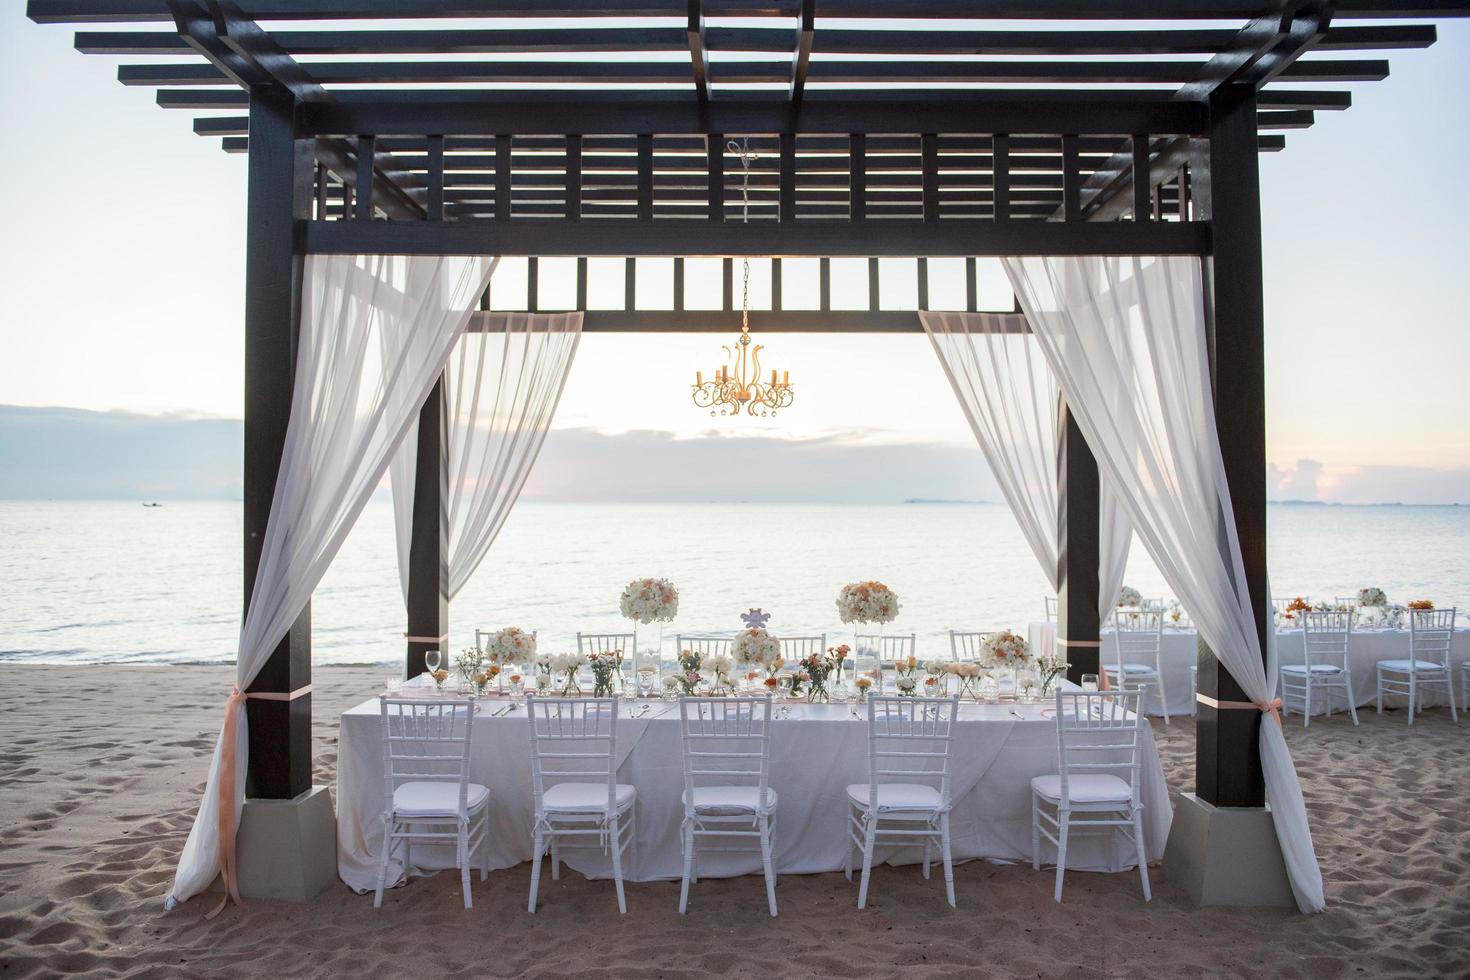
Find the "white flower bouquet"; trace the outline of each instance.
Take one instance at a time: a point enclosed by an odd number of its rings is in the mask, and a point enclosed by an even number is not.
[[[1029,642],[1023,637],[1009,630],[1004,630],[987,635],[982,645],[983,656],[985,665],[992,668],[1017,668],[1025,666],[1030,660]]]
[[[620,611],[624,617],[645,625],[655,622],[669,622],[675,619],[678,609],[678,591],[667,579],[651,578],[634,579],[624,589],[620,598]]]
[[[713,675],[713,680],[711,686],[711,693],[720,696],[727,695],[732,689],[731,673],[734,665],[734,661],[731,655],[724,653],[717,653],[709,656],[705,662],[707,668]]]
[[[1389,602],[1385,592],[1381,589],[1376,587],[1368,587],[1360,590],[1357,595],[1358,605],[1362,607],[1372,607],[1383,608],[1388,606]]]
[[[887,623],[893,621],[900,612],[900,602],[895,593],[885,584],[875,581],[866,581],[844,585],[835,602],[842,623]]]
[[[599,698],[612,697],[615,693],[615,680],[619,675],[620,660],[615,654],[608,652],[588,656],[593,676],[593,697]]]
[[[531,662],[536,658],[536,636],[517,627],[506,627],[492,634],[486,645],[485,652],[490,662],[504,665]]]
[[[559,696],[568,697],[580,696],[581,691],[578,682],[577,675],[583,663],[583,657],[574,653],[559,653],[551,655],[543,661],[550,677],[562,677],[562,688],[557,692]]]
[[[1120,591],[1117,604],[1118,608],[1136,608],[1141,606],[1143,602],[1142,594],[1136,589],[1126,585],[1124,585]]]
[[[781,659],[781,648],[779,639],[761,627],[752,627],[738,634],[732,643],[731,650],[736,660],[743,665],[757,666],[770,673],[774,664]]]

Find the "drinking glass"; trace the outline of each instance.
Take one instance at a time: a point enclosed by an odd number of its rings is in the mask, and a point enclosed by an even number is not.
[[[385,685],[386,692],[391,696],[395,696],[401,693],[403,680],[396,675],[391,675],[386,678]]]
[[[1081,680],[1081,687],[1083,691],[1096,692],[1099,688],[1099,675],[1092,673],[1087,673],[1082,675]]]
[[[442,657],[441,651],[437,648],[431,648],[425,652],[425,663],[426,667],[431,674],[440,668]]]

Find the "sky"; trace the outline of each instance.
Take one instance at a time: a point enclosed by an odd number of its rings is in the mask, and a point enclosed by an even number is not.
[[[1268,443],[1273,496],[1342,501],[1470,502],[1470,276],[1470,212],[1461,179],[1470,144],[1470,21],[1437,21],[1441,40],[1428,50],[1391,52],[1392,75],[1383,82],[1349,85],[1355,105],[1347,112],[1321,112],[1313,129],[1288,132],[1286,151],[1261,156],[1267,317]],[[241,406],[245,159],[190,131],[191,113],[157,109],[150,90],[125,88],[115,81],[116,59],[78,54],[68,27],[33,25],[15,2],[0,12],[0,120],[7,148],[0,166],[11,189],[0,250],[6,274],[0,307],[0,403],[238,420]],[[650,450],[648,466],[669,475],[690,465],[689,443],[752,435],[806,445],[819,460],[838,446],[861,450],[845,462],[870,459],[873,446],[947,451],[974,446],[972,437],[924,336],[784,335],[768,338],[765,366],[791,371],[797,403],[776,420],[717,423],[688,402],[693,370],[714,368],[723,336],[625,335],[584,337],[549,444],[635,432]],[[509,262],[496,294],[510,306],[515,275]],[[655,261],[642,270],[649,290],[657,293],[661,268]],[[769,303],[758,262],[752,304]]]

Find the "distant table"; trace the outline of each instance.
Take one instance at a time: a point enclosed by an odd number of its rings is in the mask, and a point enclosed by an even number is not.
[[[1349,639],[1349,670],[1355,702],[1359,707],[1374,704],[1376,699],[1376,663],[1381,660],[1407,658],[1409,654],[1409,631],[1405,629],[1380,629],[1356,628]],[[1192,713],[1192,696],[1190,667],[1197,662],[1197,630],[1166,627],[1163,632],[1162,653],[1165,695],[1171,716]],[[1277,630],[1277,650],[1281,664],[1301,663],[1303,655],[1301,630]],[[1043,652],[1055,649],[1055,622],[1034,622],[1029,624],[1028,633],[1033,651]],[[1451,653],[1457,697],[1460,665],[1470,659],[1470,627],[1455,630]],[[1104,667],[1117,662],[1112,630],[1103,630],[1101,654]],[[1151,691],[1146,710],[1148,714],[1157,716],[1163,713],[1156,693]],[[1438,691],[1425,695],[1425,704],[1444,704],[1444,695]],[[1406,700],[1402,696],[1384,699],[1386,705],[1402,705]]]
[[[1057,772],[1056,726],[1050,706],[970,704],[961,705],[952,761],[954,807],[950,821],[955,860],[985,858],[1011,862],[1030,861],[1032,776]],[[798,705],[773,725],[770,780],[778,795],[775,867],[781,874],[841,871],[846,847],[847,785],[867,781],[867,725],[851,716],[853,704]],[[624,862],[625,878],[636,881],[679,879],[681,874],[682,764],[677,703],[655,701],[649,718],[633,720],[621,715],[618,724],[618,780],[637,787],[637,841]],[[336,790],[339,874],[350,887],[362,892],[376,887],[384,805],[380,706],[376,697],[342,713]],[[484,713],[504,702],[488,700],[474,722],[471,779],[490,788],[492,868],[509,868],[531,858],[533,798],[527,716],[523,708],[506,717]],[[1151,730],[1146,730],[1141,785],[1147,853],[1151,860],[1162,856],[1172,817],[1167,787]],[[1069,869],[1119,871],[1135,866],[1133,851],[1115,835],[1080,835],[1069,844]],[[759,850],[701,853],[699,874],[718,877],[760,873]],[[611,877],[609,857],[598,850],[563,851],[565,862],[590,878]],[[453,867],[453,847],[414,846],[412,876]],[[919,862],[922,847],[878,846],[878,859],[893,864]],[[1043,861],[1055,861],[1055,852],[1043,841]],[[402,873],[400,862],[390,867],[390,882]]]

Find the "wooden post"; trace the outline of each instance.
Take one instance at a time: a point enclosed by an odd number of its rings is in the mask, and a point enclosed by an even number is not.
[[[1100,559],[1100,480],[1096,461],[1065,401],[1059,411],[1058,465],[1058,571],[1057,644],[1068,663],[1067,679],[1077,682],[1084,673],[1100,673],[1099,569]]]
[[[419,414],[407,601],[407,653],[406,676],[412,678],[425,671],[424,653],[437,648],[443,656],[442,665],[448,668],[448,600],[447,521],[444,500],[447,489],[447,474],[443,449],[446,414],[446,395],[443,375],[432,389]]]
[[[259,89],[252,93],[249,114],[248,196],[245,287],[243,517],[243,558],[245,606],[248,610],[261,556],[292,405],[304,259],[293,240],[293,221],[309,215],[313,164],[310,142],[293,139],[294,97],[285,90]],[[250,699],[247,704],[249,735],[248,797],[289,800],[311,789],[311,699],[309,693],[286,700]],[[249,688],[252,693],[290,694],[309,687],[311,680],[311,624],[308,604]]]
[[[1256,97],[1252,86],[1223,86],[1210,96],[1209,142],[1194,165],[1196,205],[1213,227],[1213,258],[1205,262],[1206,303],[1215,403],[1221,449],[1247,581],[1263,655],[1271,622],[1266,583],[1266,500],[1264,330],[1259,174],[1257,163]],[[1259,711],[1217,710],[1201,702],[1197,720],[1197,794],[1202,800],[1220,807],[1261,807],[1266,799],[1257,738],[1262,717]],[[1201,641],[1198,658],[1199,693],[1219,700],[1249,701],[1240,687]]]

